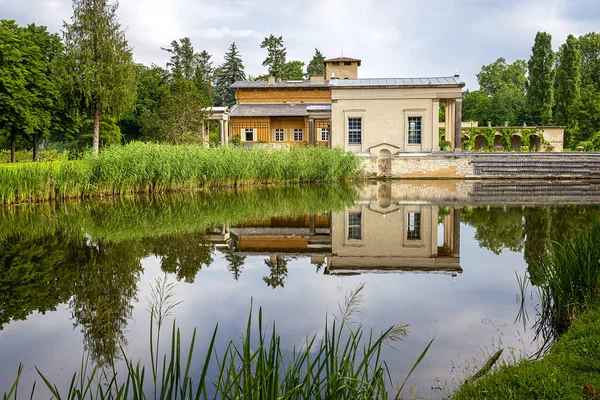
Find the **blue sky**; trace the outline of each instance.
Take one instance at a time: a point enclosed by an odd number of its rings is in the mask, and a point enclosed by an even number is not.
[[[564,42],[569,32],[577,35],[600,29],[600,5],[598,0],[502,0],[422,0],[418,1],[366,0],[212,0],[120,0],[119,14],[137,62],[164,65],[169,55],[159,47],[166,47],[174,39],[189,36],[197,50],[205,49],[213,55],[214,65],[218,65],[231,42],[235,41],[240,49],[248,74],[256,75],[266,73],[261,64],[266,52],[259,45],[263,38],[271,33],[284,38],[289,58],[309,62],[316,46],[328,57],[339,56],[344,48],[344,55],[363,59],[359,74],[363,78],[442,76],[453,75],[457,69],[471,90],[477,87],[476,74],[483,64],[489,64],[499,57],[505,57],[509,62],[529,57],[535,33],[541,30],[552,34],[555,49]],[[63,20],[70,20],[72,0],[0,0],[1,18],[15,19],[20,25],[32,22],[49,26],[50,31],[60,31]]]

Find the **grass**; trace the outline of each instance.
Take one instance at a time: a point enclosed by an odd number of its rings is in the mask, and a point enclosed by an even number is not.
[[[190,372],[197,364],[195,349],[196,330],[192,333],[189,349],[182,348],[181,332],[173,321],[170,348],[166,354],[159,354],[161,331],[166,318],[177,304],[172,293],[173,288],[166,279],[158,280],[149,307],[151,315],[149,357],[150,365],[143,365],[130,359],[122,352],[128,373],[120,376],[113,367],[111,375],[89,368],[84,358],[80,372],[74,373],[68,391],[62,393],[38,370],[39,375],[45,386],[56,399],[210,399],[291,399],[381,399],[398,398],[407,380],[426,354],[431,343],[426,347],[397,391],[391,393],[387,390],[394,385],[386,363],[381,358],[381,348],[387,343],[399,341],[408,334],[406,325],[393,325],[379,334],[364,329],[362,325],[352,323],[351,318],[362,298],[363,284],[348,295],[344,305],[340,307],[340,316],[331,322],[325,320],[325,336],[319,341],[316,336],[307,337],[303,346],[294,349],[291,355],[286,356],[274,323],[269,333],[264,328],[262,310],[258,311],[258,328],[254,329],[251,305],[246,330],[239,339],[231,340],[225,351],[218,354],[215,345],[219,325],[214,329],[211,340],[201,358],[201,372],[195,375]],[[4,395],[4,399],[16,398],[21,367],[12,390]],[[211,365],[216,366],[214,377],[209,373]],[[35,391],[35,383],[30,393],[32,398]]]
[[[534,361],[522,360],[512,365],[505,363],[486,376],[466,383],[453,395],[454,399],[600,399],[600,224],[594,220],[589,233],[577,228],[569,241],[566,237],[560,242],[551,242],[547,258],[541,260],[536,267],[540,276],[538,290],[540,301],[539,315],[536,324],[536,333],[544,339],[544,344],[538,355],[547,352],[543,358]],[[517,278],[523,300],[529,280]],[[521,302],[519,317],[523,317],[524,306]]]
[[[553,346],[543,359],[535,361],[523,360],[515,364],[502,364],[491,373],[473,382],[463,386],[453,394],[453,400],[473,399],[600,399],[600,308],[588,310],[578,318],[567,331]]]
[[[261,183],[277,183],[284,182],[303,183],[330,182],[351,179],[359,174],[359,161],[357,157],[340,149],[330,149],[318,147],[280,149],[264,148],[250,149],[228,146],[220,146],[216,148],[205,148],[194,145],[181,145],[177,146],[135,142],[122,146],[115,146],[104,150],[98,154],[86,154],[82,160],[53,163],[40,163],[23,164],[16,168],[0,170],[0,204],[8,204],[101,196],[123,195],[137,193],[161,193],[175,191],[195,190],[204,187],[237,186]]]

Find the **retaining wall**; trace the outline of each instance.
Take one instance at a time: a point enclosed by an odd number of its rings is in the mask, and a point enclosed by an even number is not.
[[[506,178],[515,179],[564,178],[600,179],[600,153],[451,153],[425,153],[421,154],[399,154],[386,159],[363,157],[363,168],[368,175],[375,178],[382,177],[409,179],[474,179],[491,178],[502,179]]]

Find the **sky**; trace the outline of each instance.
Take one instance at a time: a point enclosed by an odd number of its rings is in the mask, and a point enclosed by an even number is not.
[[[600,0],[344,0],[120,0],[118,13],[137,62],[164,66],[169,57],[160,47],[168,47],[171,41],[184,37],[190,37],[196,51],[206,50],[211,54],[214,67],[222,63],[224,54],[233,41],[238,46],[248,74],[256,76],[267,72],[261,61],[266,57],[266,50],[260,48],[261,41],[270,34],[283,37],[287,50],[288,60],[300,60],[308,64],[317,48],[327,57],[347,56],[362,59],[358,78],[450,76],[457,70],[469,89],[477,89],[476,75],[482,66],[502,57],[511,62],[517,59],[528,59],[536,32],[545,31],[551,33],[556,50],[569,34],[578,35],[600,29]],[[59,32],[72,15],[72,0],[0,0],[1,18],[16,20],[20,24],[34,23],[47,26],[51,32]]]

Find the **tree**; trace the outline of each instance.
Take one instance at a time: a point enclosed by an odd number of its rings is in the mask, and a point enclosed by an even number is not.
[[[582,56],[579,50],[578,40],[573,35],[569,35],[565,44],[561,45],[560,49],[557,56],[556,77],[556,90],[555,121],[560,125],[567,125],[564,141],[566,144],[570,144],[570,137],[573,131],[577,129],[576,108],[579,103],[580,97]]]
[[[210,99],[211,103],[214,103],[213,84],[215,68],[212,66],[211,55],[204,49],[198,56],[198,63],[195,74],[195,81],[197,86],[199,90],[203,92],[208,99]]]
[[[527,101],[533,123],[539,125],[549,125],[552,121],[552,111],[554,96],[554,81],[555,77],[554,64],[554,53],[552,49],[551,38],[550,34],[543,32],[538,32],[535,39],[530,60],[528,61],[529,79],[527,91]]]
[[[272,34],[263,40],[260,46],[262,49],[266,48],[268,53],[262,65],[269,68],[268,73],[273,76],[281,78],[282,69],[286,61],[287,52],[284,44],[282,36],[277,37]]]
[[[325,70],[325,66],[324,62],[325,58],[321,52],[315,47],[315,53],[313,57],[309,63],[307,67],[307,77],[314,75],[325,75],[326,71]]]
[[[582,57],[582,68],[581,70],[582,84],[586,85],[589,84],[594,85],[596,91],[600,91],[600,33],[591,32],[579,37],[579,46]]]
[[[63,82],[66,95],[71,107],[79,111],[90,112],[94,117],[93,151],[98,152],[100,139],[100,115],[106,112],[116,117],[128,111],[135,99],[136,81],[132,53],[116,15],[118,2],[110,3],[106,0],[73,0],[73,15],[70,24],[64,23],[65,56],[62,63],[64,74]]]
[[[235,104],[235,91],[230,87],[234,82],[244,80],[246,79],[243,62],[235,43],[232,43],[224,57],[224,63],[219,67],[215,73],[216,82],[215,83],[215,96],[217,105],[230,107]]]
[[[492,97],[496,92],[508,90],[513,90],[518,92],[525,93],[527,78],[526,79],[527,66],[524,60],[517,60],[511,64],[507,64],[505,59],[501,57],[491,64],[482,66],[481,71],[477,75],[478,82],[481,90]]]
[[[289,257],[277,255],[272,255],[269,259],[264,261],[268,267],[270,272],[269,276],[263,277],[263,281],[270,287],[274,289],[278,287],[284,287],[285,280],[288,273],[288,269],[287,265],[291,258]]]
[[[282,66],[280,74],[280,78],[286,80],[301,80],[304,78],[305,74],[303,70],[304,64],[303,62],[294,60],[295,61],[290,61],[286,63]]]
[[[491,99],[483,90],[474,90],[476,91],[471,91],[464,95],[462,113],[462,117],[463,121],[478,121],[480,126],[487,125],[492,119],[492,110]]]

